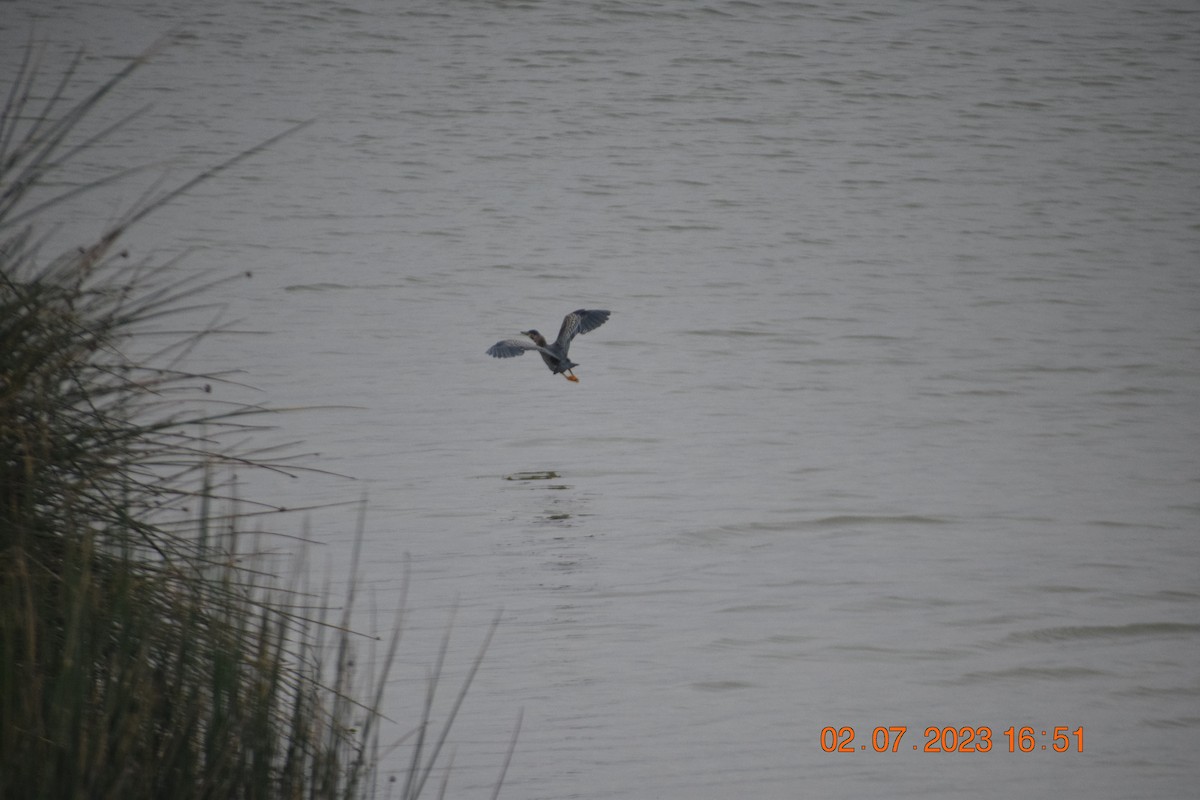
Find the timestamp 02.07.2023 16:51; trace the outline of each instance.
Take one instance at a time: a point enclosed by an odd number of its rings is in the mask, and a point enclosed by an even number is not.
[[[1045,751],[1060,753],[1075,752],[1082,753],[1084,749],[1084,726],[1072,727],[1068,725],[1040,727],[1011,725],[995,736],[991,726],[929,726],[924,729],[923,743],[911,744],[911,751],[930,753],[984,753],[993,752],[1028,753]],[[825,726],[820,731],[820,747],[825,753],[888,752],[896,753],[909,751],[909,743],[901,744],[910,727],[904,725],[874,726],[865,744],[858,736],[854,726]]]

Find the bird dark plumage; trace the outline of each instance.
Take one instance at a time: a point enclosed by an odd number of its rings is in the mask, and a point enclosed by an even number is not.
[[[568,350],[574,337],[588,332],[598,327],[608,320],[611,312],[607,310],[593,309],[578,309],[565,316],[555,343],[551,344],[535,329],[522,332],[530,341],[513,339],[499,341],[486,351],[488,355],[498,358],[507,358],[521,355],[528,350],[537,350],[552,373],[561,374],[568,380],[578,383],[578,378],[572,373],[572,369],[579,364],[569,361]]]

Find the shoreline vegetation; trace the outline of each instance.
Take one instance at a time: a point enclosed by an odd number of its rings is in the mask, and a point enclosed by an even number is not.
[[[433,698],[449,640],[449,629],[430,678],[422,719],[400,726],[400,741],[380,745],[383,693],[400,640],[401,614],[385,644],[349,630],[363,523],[360,511],[348,596],[339,604],[309,588],[300,566],[292,562],[287,580],[276,577],[263,540],[282,535],[249,530],[274,510],[239,499],[233,469],[304,471],[305,466],[244,448],[268,408],[216,403],[210,389],[228,376],[189,373],[182,360],[211,328],[180,334],[161,346],[163,321],[185,321],[206,308],[202,294],[220,282],[171,265],[134,264],[118,245],[129,228],[174,198],[304,127],[303,122],[172,189],[146,198],[89,245],[55,251],[53,217],[65,201],[134,173],[129,169],[82,186],[49,191],[70,158],[119,133],[125,119],[92,135],[81,133],[80,123],[147,58],[140,56],[79,102],[68,102],[66,91],[83,60],[78,55],[41,100],[37,52],[31,46],[0,107],[0,798],[359,798],[379,795],[381,754],[402,748],[408,765],[400,776],[389,778],[386,797],[416,798],[437,770],[443,794],[450,770],[438,763],[451,726],[496,628],[494,621],[444,720],[433,722]],[[356,637],[384,647],[366,676],[356,673]],[[497,797],[521,727],[519,719],[492,796]],[[127,356],[133,342],[156,345],[147,359]]]

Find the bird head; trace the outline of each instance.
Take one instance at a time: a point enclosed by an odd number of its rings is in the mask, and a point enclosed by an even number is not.
[[[537,344],[545,347],[545,340],[537,329],[531,329],[526,331],[521,331],[522,334],[527,336]]]

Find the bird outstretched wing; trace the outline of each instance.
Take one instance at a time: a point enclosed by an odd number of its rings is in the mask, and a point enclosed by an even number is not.
[[[572,339],[577,335],[584,334],[598,327],[606,322],[611,314],[610,310],[596,309],[579,309],[567,315],[564,319],[555,343],[565,354]]]
[[[525,351],[532,350],[541,350],[541,348],[530,340],[523,340],[512,339],[499,341],[486,351],[487,354],[497,358],[507,358],[522,355]]]

